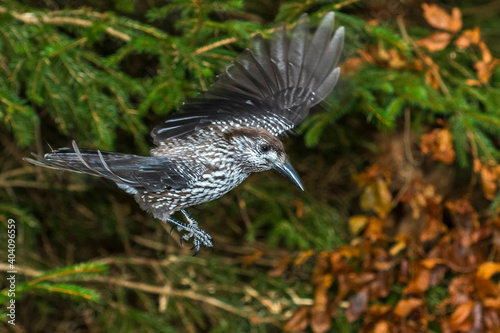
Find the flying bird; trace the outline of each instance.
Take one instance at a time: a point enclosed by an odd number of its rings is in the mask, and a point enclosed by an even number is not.
[[[162,221],[171,223],[181,234],[181,242],[193,239],[193,247],[197,254],[202,245],[213,249],[212,237],[198,226],[198,222],[184,210],[188,207],[217,199],[237,186],[253,173],[275,169],[303,190],[303,185],[287,157],[283,144],[278,137],[300,124],[308,114],[311,107],[322,101],[332,90],[338,81],[340,70],[337,66],[343,46],[344,32],[342,27],[334,31],[334,13],[330,12],[324,17],[311,39],[309,32],[308,16],[303,14],[289,37],[285,28],[277,28],[270,43],[258,35],[254,40],[254,50],[246,50],[216,78],[215,83],[204,92],[186,103],[168,119],[153,129],[151,133],[156,147],[151,150],[151,157],[96,150],[80,149],[73,140],[72,148],[61,148],[41,156],[33,154],[36,159],[25,158],[28,162],[40,166],[100,176],[115,182],[119,188],[134,196],[140,207]],[[172,214],[178,211],[183,213],[186,223],[174,218]]]

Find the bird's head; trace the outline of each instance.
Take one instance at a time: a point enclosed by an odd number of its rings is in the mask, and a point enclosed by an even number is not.
[[[259,128],[247,127],[240,127],[231,130],[230,132],[226,133],[226,137],[231,144],[236,154],[236,158],[245,172],[251,173],[265,171],[274,169],[278,171],[304,191],[304,188],[296,172],[289,161],[285,152],[282,142],[276,137],[267,131]]]

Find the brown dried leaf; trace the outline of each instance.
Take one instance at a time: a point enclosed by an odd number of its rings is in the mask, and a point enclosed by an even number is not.
[[[331,326],[331,315],[328,309],[329,300],[327,294],[329,289],[333,282],[333,277],[331,274],[327,274],[322,277],[322,281],[316,286],[314,294],[314,303],[311,309],[311,321],[310,325],[314,333],[321,333],[325,332],[329,330]]]
[[[473,282],[471,281],[471,277],[467,275],[460,275],[460,276],[453,278],[448,289],[449,291],[449,298],[448,298],[450,302],[454,307],[467,302],[470,301],[470,293],[473,286]]]
[[[361,58],[353,58],[353,60],[346,63],[347,70],[350,70],[350,66],[354,65],[355,66],[363,62],[371,63],[383,68],[395,70],[401,70],[405,69],[410,70],[421,70],[422,66],[421,62],[414,59],[408,59],[397,49],[385,49],[382,44],[377,45],[369,45],[363,50],[357,50]]]
[[[368,309],[367,314],[367,315],[375,317],[379,317],[384,315],[388,313],[391,309],[391,305],[374,304]]]
[[[359,57],[355,57],[353,58],[349,58],[344,61],[340,66],[340,70],[343,75],[351,75],[359,71],[363,65],[364,60]]]
[[[375,211],[381,218],[385,218],[391,209],[392,205],[392,194],[389,190],[388,185],[384,179],[380,178],[376,178],[375,180],[371,182],[366,186],[360,199],[360,204],[362,209],[366,211]]]
[[[479,278],[481,277],[476,277],[475,282],[476,290],[478,295],[480,299],[485,299],[489,297],[494,297],[498,296],[499,292],[499,288],[498,287],[494,282],[489,279]]]
[[[450,210],[451,213],[455,215],[461,215],[470,216],[474,213],[474,209],[469,200],[465,199],[457,199],[459,200],[451,201],[446,201],[445,205],[448,210]]]
[[[492,200],[495,198],[497,192],[498,184],[498,180],[500,176],[500,171],[498,167],[489,166],[485,165],[481,165],[481,171],[480,169],[481,177],[481,183],[484,195],[487,199]]]
[[[489,80],[492,74],[495,67],[500,65],[500,60],[496,59],[493,60],[489,62],[485,61],[481,61],[477,62],[474,66],[478,74],[479,81],[482,83],[487,83]]]
[[[492,54],[486,44],[482,40],[478,44],[481,51],[482,60],[477,62],[474,66],[477,72],[479,81],[482,83],[487,83],[492,74],[495,67],[500,65],[500,60],[493,58]]]
[[[314,255],[314,250],[312,249],[309,250],[299,253],[298,257],[294,260],[294,265],[296,266],[300,266],[306,262],[310,257]]]
[[[383,231],[383,221],[380,219],[375,217],[371,217],[370,216],[368,225],[366,229],[365,228],[364,236],[368,238],[373,241],[379,240],[380,239],[384,239],[386,236]]]
[[[455,45],[459,46],[458,47],[463,49],[468,47],[472,45],[478,45],[481,40],[480,34],[480,30],[479,26],[477,26],[473,29],[471,29],[463,31],[459,38],[455,41]]]
[[[468,79],[465,81],[467,85],[472,86],[480,86],[483,84],[478,80],[472,79]]]
[[[432,287],[437,285],[443,280],[448,269],[447,267],[443,265],[439,265],[439,266],[434,267],[431,271],[429,279],[429,285]]]
[[[342,256],[348,259],[356,258],[360,256],[360,250],[358,247],[354,246],[346,245],[348,246],[343,246],[339,249]]]
[[[424,259],[419,262],[419,264],[426,268],[426,269],[431,270],[437,265],[439,264],[443,264],[444,263],[442,259],[440,258],[427,258],[429,259]]]
[[[290,261],[291,263],[292,257],[290,256],[286,256],[281,258],[280,258],[274,268],[268,272],[268,276],[273,277],[277,277],[282,275],[288,268]]]
[[[434,27],[440,29],[452,32],[458,32],[462,27],[462,17],[461,13],[459,9],[455,7],[452,10],[452,15],[448,14],[445,10],[438,6],[433,4],[430,5],[425,3],[421,5],[424,11],[424,17],[429,24]]]
[[[406,240],[404,237],[400,237],[398,241],[395,245],[390,248],[389,253],[391,256],[395,256],[406,248],[407,244]]]
[[[255,251],[255,252],[249,255],[244,256],[242,259],[242,263],[243,267],[247,267],[253,264],[254,263],[264,255],[264,252],[262,251]]]
[[[388,60],[388,64],[390,69],[399,70],[401,70],[405,68],[408,64],[406,59],[401,56],[399,52],[395,49],[390,49],[388,52],[389,57]]]
[[[370,289],[370,293],[373,299],[375,297],[380,298],[384,298],[388,296],[394,283],[394,272],[391,270],[387,270],[383,271],[378,272],[375,280],[369,285]]]
[[[386,320],[380,320],[382,321],[378,321],[374,326],[372,332],[375,333],[385,333],[393,331],[393,324],[390,322]]]
[[[368,223],[369,219],[367,216],[361,215],[355,215],[357,216],[352,216],[349,220],[349,228],[352,234],[357,235],[365,228]]]
[[[488,332],[499,332],[500,324],[500,319],[497,311],[490,309],[485,309],[483,317],[483,321],[484,321],[486,327],[489,329]]]
[[[320,251],[316,257],[315,267],[312,274],[312,280],[313,284],[317,285],[323,283],[323,280],[326,273],[330,271],[330,265],[329,260],[330,254],[326,251]]]
[[[354,296],[350,299],[348,307],[346,311],[346,317],[349,322],[353,322],[359,319],[364,312],[366,311],[368,303],[369,297],[369,290],[366,286]]]
[[[405,289],[404,290],[405,295],[421,295],[429,288],[430,282],[430,271],[424,268],[417,265],[415,271],[415,273]]]
[[[450,327],[453,330],[460,331],[464,331],[468,332],[472,323],[471,313],[474,305],[474,301],[469,301],[469,302],[459,305],[455,310],[450,317],[449,321]]]
[[[328,303],[323,310],[319,311],[312,311],[311,317],[311,321],[310,325],[313,332],[316,333],[323,333],[328,331],[331,327],[331,316],[332,318],[330,311],[328,311]]]
[[[421,299],[411,298],[410,299],[400,300],[396,306],[394,310],[394,314],[400,317],[405,318],[409,316],[413,311],[423,304],[423,302]]]
[[[457,233],[459,233],[455,236],[459,239],[460,245],[464,247],[464,250],[470,252],[471,249],[469,248],[473,241],[474,234],[470,232],[479,224],[478,217],[478,213],[475,212],[472,205],[468,199],[464,198],[465,199],[458,199],[454,201],[445,201],[445,207],[451,212],[454,223],[457,228]],[[454,253],[458,256],[461,255],[458,253]],[[476,261],[475,259],[472,261]]]
[[[453,148],[453,138],[451,133],[447,127],[442,129],[434,129],[432,132],[422,135],[420,145],[422,153],[425,154],[432,153],[433,160],[439,160],[445,163],[450,164],[454,161],[455,157],[455,152]]]
[[[417,45],[422,46],[426,48],[430,51],[433,52],[442,50],[447,47],[451,40],[452,34],[444,32],[437,31],[432,33],[428,36],[424,38],[417,41],[416,42]]]
[[[299,307],[288,321],[284,326],[284,331],[289,332],[296,332],[301,331],[306,329],[308,324],[309,320],[308,316],[310,307],[304,305]]]
[[[498,311],[499,309],[500,311],[500,298],[496,297],[498,298],[488,298],[483,300],[483,305],[487,308],[492,308]]]
[[[482,60],[486,63],[489,63],[493,61],[494,59],[489,49],[485,43],[481,41],[478,45],[481,51]]]
[[[294,203],[296,207],[296,215],[298,218],[302,218],[304,214],[304,206],[302,201],[297,199],[296,199]]]
[[[476,275],[480,278],[485,279],[489,279],[494,275],[500,273],[500,263],[490,262],[485,262],[478,267]]]

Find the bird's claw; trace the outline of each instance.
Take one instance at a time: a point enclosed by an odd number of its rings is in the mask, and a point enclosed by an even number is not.
[[[193,246],[191,250],[195,249],[195,256],[198,252],[203,244],[207,249],[211,248],[213,253],[213,248],[212,237],[198,226],[198,224],[192,217],[186,216],[188,221],[188,225],[172,218],[169,218],[168,222],[172,222],[178,231],[185,231],[187,232],[180,237],[180,243],[182,246],[184,241],[188,241],[193,237]]]

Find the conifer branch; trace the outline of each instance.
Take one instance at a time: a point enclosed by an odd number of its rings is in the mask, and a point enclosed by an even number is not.
[[[58,16],[53,17],[45,14],[37,13],[22,13],[11,11],[4,7],[0,7],[0,14],[10,14],[14,18],[26,24],[38,24],[42,23],[59,26],[64,25],[69,25],[78,26],[82,27],[87,28],[91,27],[94,23],[92,21],[83,19],[77,18]],[[107,27],[104,31],[111,36],[126,42],[129,42],[132,38],[127,34],[119,31],[111,27]]]

